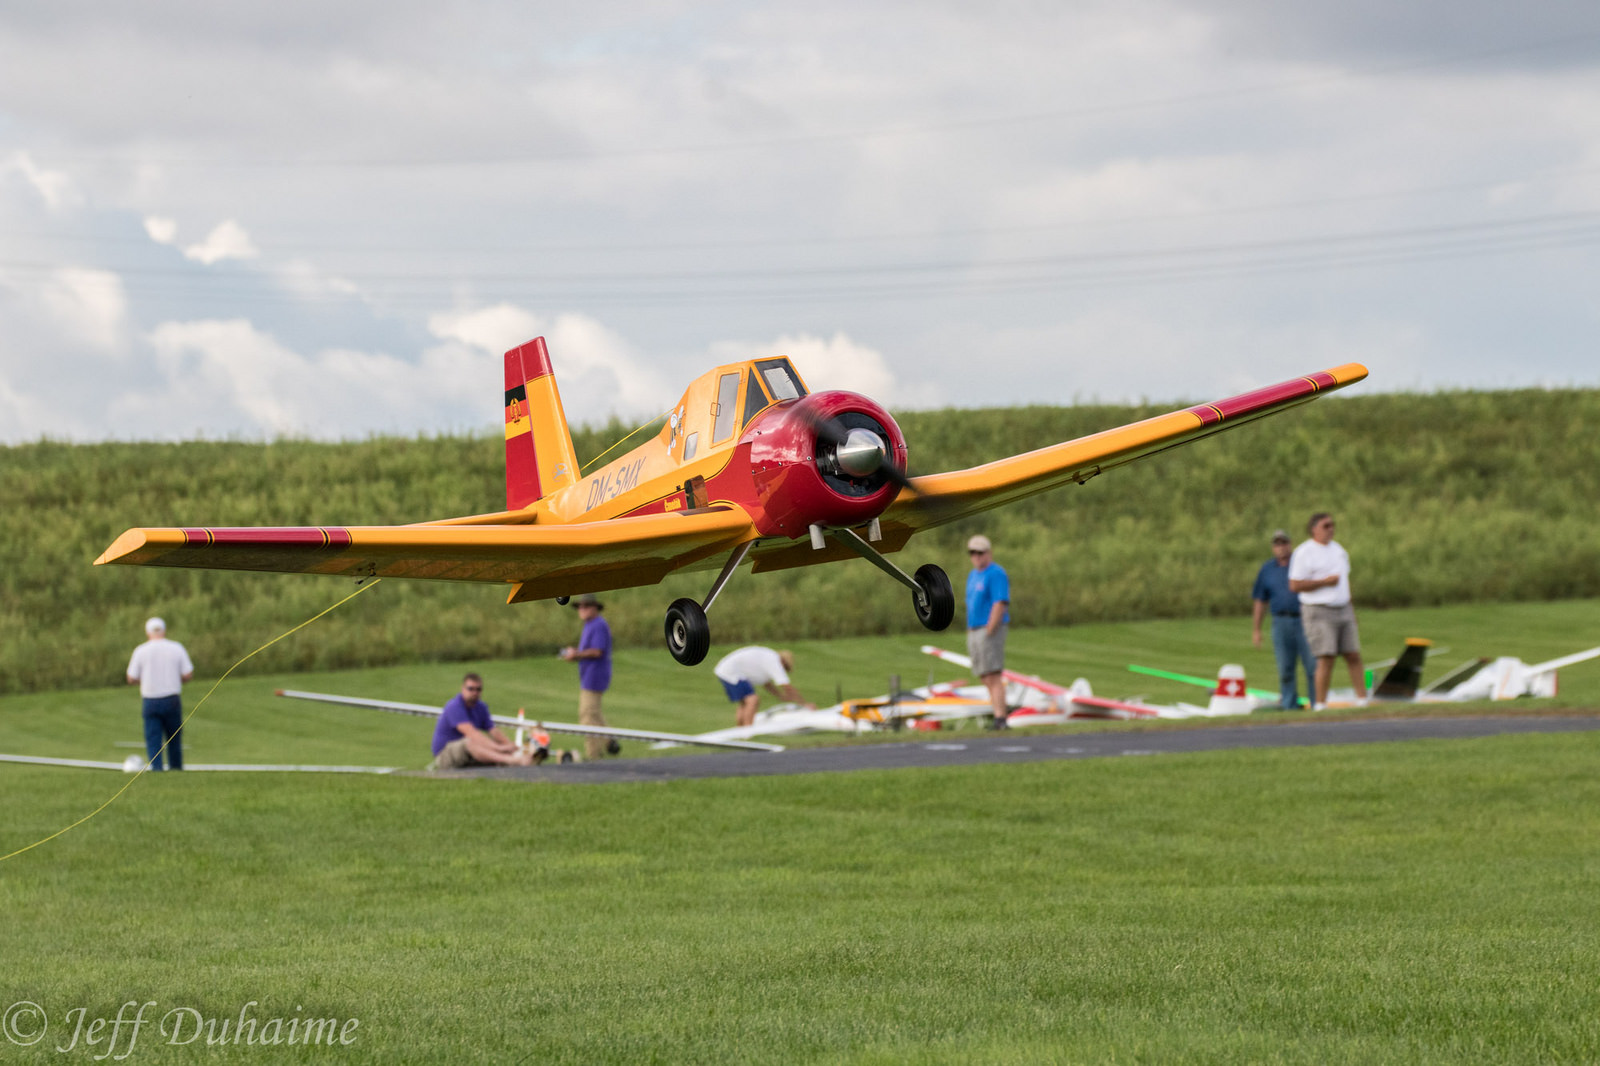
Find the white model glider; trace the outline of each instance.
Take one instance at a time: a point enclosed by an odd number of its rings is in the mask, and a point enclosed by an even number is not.
[[[666,741],[677,744],[688,744],[749,751],[774,752],[783,750],[781,746],[738,739],[710,739],[700,736],[571,723],[564,723],[491,715],[492,721],[499,725],[515,729],[529,728],[568,735],[609,737],[624,740]],[[436,718],[443,712],[437,706],[290,690],[276,690],[277,696]]]
[[[344,766],[336,765],[249,764],[186,764],[181,772],[271,772],[388,774],[397,771],[396,767]],[[138,756],[131,756],[123,762],[117,762],[4,754],[0,754],[0,762],[75,768],[98,769],[134,772],[144,768],[144,761]]]

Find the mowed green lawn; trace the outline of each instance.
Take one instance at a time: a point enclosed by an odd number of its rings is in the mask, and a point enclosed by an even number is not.
[[[266,775],[147,775],[95,820],[0,866],[0,1008],[24,999],[44,1006],[52,1027],[33,1054],[60,1062],[74,1007],[110,1017],[128,999],[229,1019],[250,1002],[252,1017],[359,1019],[351,1044],[333,1049],[167,1047],[148,1029],[128,1062],[172,1059],[559,1062],[1591,1062],[1600,1059],[1600,936],[1594,887],[1600,874],[1600,735],[1571,734],[897,772],[583,787],[468,780]],[[228,682],[192,723],[191,759],[422,764],[427,722],[272,699],[274,683],[424,701],[449,695],[460,670],[435,666]],[[1246,662],[1257,685],[1270,683],[1269,655],[1248,648],[1246,627],[1208,621],[1017,632],[1014,663],[1064,681],[1085,673],[1103,693],[1192,696],[1125,673],[1126,660],[1209,674],[1223,658]],[[1368,647],[1426,634],[1455,649],[1444,661],[1505,651],[1532,660],[1598,643],[1593,602],[1367,614]],[[114,759],[139,732],[127,690],[14,697],[0,703],[0,750]],[[682,671],[657,651],[622,656],[612,715],[620,724],[691,730],[725,724],[729,714],[706,670]],[[0,765],[0,852],[80,818],[127,779],[110,773]],[[926,679],[914,642],[890,639],[800,645],[802,686],[879,692],[886,672]],[[525,661],[482,664],[496,708],[571,706],[570,666]],[[1600,663],[1563,677],[1563,699],[1516,707],[1599,706]]]
[[[1593,918],[1600,865],[1600,735],[1579,734],[882,773],[592,787],[394,778],[155,775],[88,825],[0,867],[4,960],[0,999],[40,1003],[58,1029],[73,1006],[109,1016],[127,999],[229,1019],[251,1000],[253,1016],[359,1018],[353,1045],[299,1050],[318,1061],[671,1062],[1594,1062],[1600,1055],[1600,929]],[[8,839],[43,833],[80,813],[85,792],[66,771],[12,767],[0,774]],[[147,1036],[134,1061],[216,1056],[218,1049],[160,1047]]]

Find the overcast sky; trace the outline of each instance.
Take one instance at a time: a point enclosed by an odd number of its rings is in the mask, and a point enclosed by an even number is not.
[[[1089,0],[1077,3],[682,3],[671,1],[451,3],[0,2],[0,441],[364,435],[487,429],[500,418],[502,350],[543,333],[573,422],[650,416],[673,405],[686,382],[715,362],[767,352],[793,355],[813,387],[855,387],[901,407],[1210,399],[1354,359],[1371,366],[1370,390],[1600,384],[1600,5],[1472,0]]]

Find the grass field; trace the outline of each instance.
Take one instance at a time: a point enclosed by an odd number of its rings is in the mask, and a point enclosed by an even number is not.
[[[0,884],[6,914],[0,1000],[42,1004],[65,1045],[71,1008],[109,1017],[128,999],[230,1020],[249,1002],[254,1017],[359,1019],[349,1047],[231,1049],[233,1061],[640,1063],[645,1062],[1224,1062],[1375,1063],[1593,1062],[1600,1053],[1600,937],[1592,913],[1600,828],[1599,737],[1590,734],[928,771],[587,788],[405,779],[158,776],[87,828],[5,864]],[[79,793],[59,771],[9,767],[0,777],[9,834],[42,832],[79,813]],[[211,1060],[223,1049],[163,1047],[150,1031],[132,1061]]]
[[[900,772],[583,787],[409,778],[150,774],[91,823],[0,866],[0,1007],[27,999],[44,1007],[52,1028],[32,1056],[58,1062],[75,1007],[108,1018],[128,999],[190,1009],[219,1022],[249,1007],[254,1019],[357,1018],[349,1046],[170,1048],[148,1029],[128,1061],[816,1062],[1591,1062],[1600,1057],[1600,929],[1593,921],[1593,886],[1600,875],[1600,736],[1577,734]],[[457,666],[412,666],[308,677],[251,677],[226,683],[191,726],[190,758],[421,764],[426,722],[273,700],[274,683],[425,700],[449,694]],[[1178,697],[1120,669],[1130,659],[1207,673],[1224,657],[1246,661],[1257,683],[1270,678],[1241,621],[1090,626],[1016,633],[1014,665],[1055,677],[1086,673],[1102,691]],[[1373,652],[1407,635],[1433,635],[1458,657],[1505,651],[1532,660],[1596,642],[1596,603],[1367,612],[1363,633]],[[139,735],[130,691],[96,690],[0,699],[0,749],[108,758]],[[641,651],[621,657],[611,716],[621,724],[686,729],[724,725],[730,714],[707,676]],[[109,773],[0,766],[4,851],[78,818],[126,779]],[[803,686],[879,692],[889,669],[920,680],[914,641],[887,638],[797,645]],[[571,668],[541,659],[482,663],[497,710],[518,702],[570,705]],[[1563,678],[1563,699],[1520,706],[1600,705],[1600,668],[1577,667]],[[0,1042],[7,1062],[29,1054]]]

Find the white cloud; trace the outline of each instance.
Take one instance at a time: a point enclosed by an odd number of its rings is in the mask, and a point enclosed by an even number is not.
[[[345,297],[361,297],[365,295],[360,286],[344,277],[325,274],[307,259],[295,259],[286,263],[275,271],[275,275],[286,289],[300,296],[314,299],[332,296]]]
[[[468,311],[440,312],[429,317],[428,326],[431,333],[440,339],[457,341],[489,352],[502,353],[532,339],[543,331],[545,321],[532,313],[508,304],[503,303]],[[564,358],[571,358],[571,353],[562,353]]]
[[[114,352],[123,344],[128,302],[121,278],[110,271],[73,267],[54,270],[33,294],[38,303],[63,334],[104,352]]]
[[[76,185],[66,172],[39,167],[28,152],[19,151],[14,153],[0,165],[0,175],[11,173],[21,174],[38,195],[42,198],[49,209],[55,211],[81,203],[82,197]]]
[[[202,242],[185,248],[183,253],[186,258],[210,265],[229,259],[251,259],[260,255],[246,230],[233,219],[228,219],[214,227]]]
[[[408,434],[423,430],[474,430],[492,424],[499,409],[501,381],[494,360],[469,353],[436,351],[415,362],[382,353],[333,348],[307,355],[292,350],[246,319],[162,322],[147,338],[155,354],[156,379],[119,397],[113,405],[118,425],[146,425],[146,435],[184,436],[241,433],[266,436],[297,435],[326,438],[377,432]]]
[[[836,333],[830,340],[806,334],[784,335],[765,343],[724,341],[713,344],[710,350],[714,363],[785,356],[789,357],[812,391],[839,389],[860,393],[886,404],[904,402],[895,378],[881,351],[855,342],[843,333]]]
[[[145,231],[151,240],[159,244],[168,245],[172,244],[176,239],[177,225],[176,221],[168,217],[150,215],[144,218],[143,223]]]
[[[650,418],[664,409],[677,397],[641,353],[617,333],[589,316],[567,312],[548,318],[506,303],[464,311],[443,312],[430,316],[429,329],[438,339],[494,355],[497,364],[505,351],[544,335],[569,421],[575,424],[599,422],[613,415],[625,418]]]

